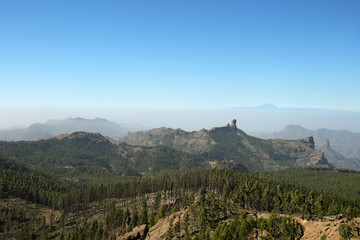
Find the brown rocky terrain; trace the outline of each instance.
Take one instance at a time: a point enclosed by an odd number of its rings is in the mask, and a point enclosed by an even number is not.
[[[314,141],[312,137],[300,140],[288,140],[272,139],[266,140],[250,136],[236,127],[236,119],[232,123],[222,127],[216,127],[209,130],[203,129],[197,131],[187,132],[180,129],[162,128],[153,129],[148,131],[142,131],[130,133],[120,140],[131,145],[150,146],[164,145],[170,147],[193,154],[199,154],[207,159],[212,166],[226,166],[230,168],[246,171],[264,171],[281,169],[286,167],[295,166],[306,167],[310,166],[317,167],[325,167],[332,168],[323,154],[321,150],[315,149]]]
[[[315,221],[311,221],[303,220],[300,218],[296,218],[297,222],[298,220],[304,228],[304,236],[300,239],[306,240],[319,239],[325,234],[327,240],[336,240],[341,239],[341,238],[339,234],[339,229],[340,224],[345,223],[349,223],[349,222],[343,219],[339,219],[333,216],[334,217],[327,217],[322,221],[317,220]],[[355,232],[353,237],[350,239],[359,239],[360,236]],[[360,219],[356,219],[351,222],[359,221]]]
[[[304,240],[312,240],[319,239],[325,234],[327,240],[337,240],[341,239],[339,232],[339,226],[344,223],[349,224],[353,222],[356,223],[360,222],[360,218],[353,219],[352,221],[347,221],[340,216],[326,216],[322,221],[318,220],[305,220],[299,217],[295,217],[293,218],[302,225],[304,229],[303,236],[299,239]],[[143,239],[150,240],[158,240],[165,239],[166,234],[170,226],[171,221],[174,226],[179,220],[183,221],[187,208],[172,214],[167,217],[162,219],[156,224],[149,229],[145,229],[145,225],[135,228],[130,232],[122,236],[120,235],[117,236],[117,240]],[[357,227],[353,233],[351,240],[360,239],[360,236],[358,232],[359,228]],[[260,218],[268,219],[271,215],[269,213],[264,212],[256,214]],[[258,236],[255,238],[250,239],[264,239],[260,237],[268,236],[266,235],[269,234],[266,231],[255,234]],[[192,227],[194,228],[190,228],[189,232],[197,232],[196,228]],[[180,237],[185,235],[185,231],[181,230]]]

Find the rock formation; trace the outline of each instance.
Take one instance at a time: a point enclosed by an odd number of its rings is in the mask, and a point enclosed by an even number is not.
[[[233,119],[230,126],[236,128],[237,128],[236,124],[237,120],[235,119]]]
[[[305,142],[308,143],[309,147],[312,149],[316,148],[315,147],[315,145],[314,140],[312,136],[305,138]]]
[[[325,156],[330,164],[337,168],[350,169],[359,170],[360,168],[360,160],[356,158],[347,158],[341,154],[337,152],[332,148],[329,140],[325,138],[323,146],[319,148],[324,152]]]
[[[330,143],[328,139],[325,139],[323,147],[329,150],[331,149]]]
[[[317,163],[319,165],[326,165],[326,167],[329,167],[327,165],[329,165],[328,161],[324,154],[324,153],[323,151],[320,159]]]

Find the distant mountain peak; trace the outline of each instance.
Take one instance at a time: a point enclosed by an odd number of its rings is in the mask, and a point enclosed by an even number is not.
[[[108,119],[102,118],[95,118],[95,120],[99,121],[110,122]]]
[[[251,107],[247,106],[241,107],[236,107],[233,109],[244,110],[277,110],[281,109],[276,106],[272,104],[268,103],[267,103],[265,104],[264,104],[256,106]]]
[[[315,108],[297,107],[277,107],[276,105],[269,103],[265,103],[267,104],[264,104],[256,106],[250,106],[234,107],[231,109],[238,110],[250,110],[267,111],[265,110],[272,111],[278,111],[276,110],[283,111],[325,111],[322,109]]]
[[[257,106],[258,109],[269,110],[275,110],[279,109],[278,107],[272,104],[268,103],[266,104],[265,104]]]
[[[116,123],[102,118],[89,119],[78,117],[74,118],[70,117],[62,120],[49,120],[44,123],[35,123],[31,125],[27,128],[23,129],[0,131],[0,140],[16,141],[23,140],[33,140],[48,139],[56,136],[60,134],[70,134],[70,133],[83,131],[84,132],[96,132],[100,133],[104,136],[112,138],[116,138],[121,137],[126,135],[129,130],[127,127],[123,127]]]
[[[302,129],[306,129],[300,125],[290,124],[291,125],[288,125],[284,128],[288,129],[295,128]]]

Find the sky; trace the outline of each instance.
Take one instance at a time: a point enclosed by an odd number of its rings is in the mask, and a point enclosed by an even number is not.
[[[0,115],[10,114],[7,119],[0,122],[3,126],[21,124],[21,121],[11,123],[12,119],[27,116],[29,110],[34,109],[46,119],[45,112],[58,110],[75,112],[80,109],[88,113],[95,109],[154,110],[220,110],[244,106],[255,106],[268,103],[281,107],[292,107],[355,111],[360,112],[360,0],[313,0],[291,1],[287,0],[221,1],[191,1],[183,0],[151,1],[131,0],[127,1],[55,0],[49,1],[1,0],[0,5]]]

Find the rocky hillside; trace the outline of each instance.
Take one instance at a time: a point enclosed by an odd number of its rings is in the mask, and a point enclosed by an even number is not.
[[[265,140],[247,135],[246,133],[237,128],[235,119],[232,123],[222,127],[216,127],[209,130],[203,129],[199,131],[187,132],[180,129],[162,128],[155,129],[130,133],[125,137],[120,140],[131,145],[150,146],[164,145],[170,147],[193,154],[199,154],[209,160],[211,166],[222,166],[245,171],[263,171],[280,169],[285,167],[294,166],[301,166],[332,167],[327,161],[321,150],[314,149],[314,142],[312,137],[300,140]]]
[[[279,132],[269,133],[252,133],[253,136],[255,136],[266,139],[299,139],[304,138],[308,136],[313,136],[315,143],[319,148],[327,138],[330,141],[332,149],[339,153],[347,158],[355,158],[360,159],[360,133],[354,133],[349,131],[343,130],[332,130],[326,129],[310,130],[297,125],[289,125],[283,130]]]
[[[358,159],[354,158],[347,158],[332,149],[330,142],[327,138],[324,142],[324,145],[319,148],[319,149],[323,151],[325,156],[328,160],[328,162],[337,168],[346,169],[359,170],[360,168],[360,162]]]
[[[47,140],[11,142],[0,141],[0,155],[9,158],[14,159],[27,166],[50,173],[54,173],[71,177],[76,176],[98,174],[111,174],[123,176],[141,176],[147,173],[151,173],[158,172],[162,170],[185,170],[200,167],[208,166],[201,156],[191,154],[173,149],[165,146],[143,147],[136,147],[123,143],[118,145],[111,143],[108,139],[97,133],[76,132],[71,134],[63,134]]]

